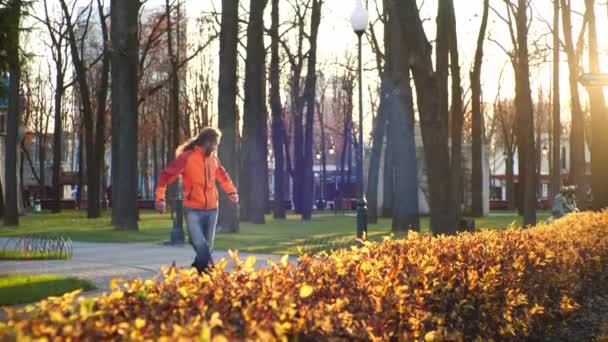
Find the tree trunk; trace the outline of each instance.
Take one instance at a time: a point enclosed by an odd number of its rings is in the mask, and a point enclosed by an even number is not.
[[[169,0],[166,0],[165,13],[167,24],[167,51],[170,63],[169,92],[169,124],[168,131],[171,137],[167,145],[167,161],[168,163],[174,160],[176,151],[181,142],[181,131],[179,107],[179,94],[178,59],[177,55],[179,51],[179,33],[178,31],[174,40],[173,37],[174,31],[171,18],[172,18],[171,9],[172,5]],[[167,192],[167,197],[172,205],[178,196],[181,180],[179,177],[176,181],[169,185]],[[177,17],[176,15],[176,27],[179,23],[180,1],[176,2]],[[171,205],[172,210],[175,208]]]
[[[11,0],[7,6],[7,18],[11,18],[7,26],[10,28],[7,36],[6,47],[8,66],[10,77],[8,101],[6,149],[5,154],[6,158],[5,165],[6,199],[6,203],[4,221],[4,226],[17,226],[19,223],[18,192],[19,191],[17,177],[17,156],[19,116],[20,110],[20,81],[21,75],[19,49],[21,2],[20,0]]]
[[[524,226],[532,226],[536,224],[536,174],[534,166],[535,165],[534,124],[533,108],[531,96],[529,73],[528,37],[527,4],[527,0],[518,0],[518,8],[516,16],[517,34],[517,46],[516,94],[517,126],[517,136],[519,163],[519,172],[520,188],[523,193],[523,206]]]
[[[326,189],[325,189],[327,182],[327,159],[326,144],[325,125],[324,114],[322,110],[318,111],[320,125],[321,137],[321,166],[320,193],[319,198],[325,205],[326,197]]]
[[[144,184],[143,199],[147,199],[150,198],[151,190],[150,178],[150,174],[149,169],[150,171],[149,162],[149,149],[148,140],[144,141],[143,152],[143,158],[142,171]]]
[[[293,150],[294,150],[293,157],[295,163],[294,168],[293,186],[294,188],[294,204],[296,213],[302,214],[303,206],[303,194],[304,150],[304,143],[303,110],[302,101],[299,97],[299,85],[298,88],[296,98],[295,110],[293,114],[294,135]],[[296,90],[292,90],[292,92],[296,92]]]
[[[377,223],[379,214],[378,211],[378,202],[379,178],[381,167],[381,156],[383,148],[385,135],[387,110],[386,109],[386,101],[385,96],[389,96],[388,95],[385,83],[389,80],[382,80],[381,91],[381,97],[377,115],[374,124],[372,143],[372,148],[370,156],[370,160],[368,174],[367,200],[368,206],[368,223],[373,224]]]
[[[5,207],[4,196],[4,192],[1,179],[3,177],[0,177],[0,218],[3,218],[5,213]]]
[[[572,30],[570,2],[566,3],[566,0],[561,0],[564,38],[565,42],[569,69],[569,78],[572,114],[571,121],[570,146],[570,164],[568,181],[572,185],[578,186],[577,197],[582,198],[585,192],[586,178],[585,144],[584,135],[584,120],[578,88],[578,79],[581,70],[579,66],[581,51],[578,46],[575,47],[572,36]]]
[[[592,190],[593,200],[592,206],[594,210],[602,210],[608,207],[608,176],[608,153],[605,148],[608,144],[608,138],[606,134],[608,131],[608,119],[606,111],[604,95],[601,87],[589,87],[588,89],[590,98],[592,126],[591,159]],[[600,71],[598,56],[598,49],[594,8],[595,1],[591,0],[586,0],[586,4],[589,18],[589,30],[588,34],[589,46],[589,64],[591,73],[599,73]]]
[[[281,89],[280,80],[279,35],[279,0],[272,0],[271,27],[270,31],[271,37],[271,57],[269,81],[270,81],[270,103],[272,115],[272,143],[274,154],[274,200],[275,204],[273,209],[274,219],[286,219],[286,214],[283,203],[285,196],[284,182],[285,174],[285,161],[283,137],[283,132],[284,128],[283,124],[284,120],[280,94]]]
[[[241,220],[261,224],[265,224],[265,215],[266,194],[264,181],[268,176],[265,172],[264,164],[267,160],[265,150],[266,143],[265,126],[266,121],[265,94],[265,65],[264,28],[263,15],[267,0],[252,0],[250,4],[250,13],[247,34],[247,50],[245,78],[245,90],[243,126],[243,144],[241,158],[240,178],[242,187],[242,203]]]
[[[60,178],[61,172],[62,138],[62,123],[61,106],[64,89],[64,83],[62,55],[59,46],[57,49],[58,60],[56,63],[56,82],[54,104],[54,123],[53,146],[53,165],[52,176],[53,192],[52,213],[59,213],[61,210],[62,186]]]
[[[551,195],[555,196],[560,193],[561,181],[561,163],[560,159],[561,149],[561,119],[560,115],[561,111],[560,104],[560,89],[559,85],[560,73],[560,58],[559,15],[560,5],[558,0],[554,0],[553,3],[554,7],[553,28],[553,67],[552,114],[553,120],[552,135],[553,141],[552,146]]]
[[[450,162],[447,137],[448,105],[447,78],[448,74],[448,54],[449,42],[448,27],[449,9],[444,2],[440,2],[437,35],[437,72],[434,73],[430,45],[423,28],[416,2],[412,0],[404,1],[391,0],[391,9],[395,11],[399,20],[406,43],[411,50],[413,55],[411,67],[416,89],[418,106],[420,113],[421,128],[427,169],[430,198],[431,217],[430,224],[433,234],[454,234],[458,228],[453,209],[457,205],[452,202],[450,179]]]
[[[385,218],[393,218],[394,189],[394,182],[393,155],[393,150],[392,146],[390,129],[387,129],[386,140],[385,155],[383,169],[383,200],[382,211],[381,215]],[[390,128],[390,114],[387,123],[387,128]]]
[[[38,156],[39,180],[39,184],[40,188],[39,195],[41,199],[46,199],[46,174],[45,170],[46,160],[46,130],[42,129],[38,132],[37,147]]]
[[[304,153],[302,193],[302,220],[310,220],[312,215],[313,195],[314,184],[313,169],[313,131],[316,89],[317,38],[321,19],[321,14],[322,0],[312,0],[311,31],[309,38],[310,48],[308,52],[307,74],[304,95],[306,102],[306,127],[304,145]]]
[[[138,45],[138,15],[140,4],[139,0],[112,0],[111,5],[112,19],[112,102],[117,104],[112,109],[117,111],[113,115],[120,115],[119,133],[118,182],[112,189],[112,193],[121,199],[113,209],[118,211],[118,221],[113,223],[115,229],[128,230],[138,230],[138,219],[137,198],[138,188],[137,175],[138,133],[137,119],[138,109],[138,80],[137,75],[139,46]]]
[[[480,217],[484,215],[483,197],[483,150],[485,133],[484,132],[484,118],[481,107],[482,96],[481,91],[481,82],[480,78],[483,59],[483,47],[487,26],[488,18],[489,0],[484,0],[482,20],[477,39],[477,45],[474,62],[473,69],[470,74],[472,97],[471,101],[472,107],[472,171],[471,175],[472,211],[472,216],[476,217]]]
[[[159,170],[158,149],[158,145],[157,138],[155,135],[152,139],[152,149],[153,177],[153,183],[155,187],[157,183],[159,175]],[[151,193],[151,197],[155,195]]]
[[[515,200],[514,177],[514,157],[512,152],[508,152],[506,159],[506,197],[508,204],[508,208],[511,209],[515,208]]]
[[[219,147],[219,156],[225,169],[233,176],[233,180],[238,184],[238,169],[238,126],[238,112],[236,106],[237,86],[238,11],[239,5],[237,0],[222,0],[221,29],[220,33],[219,70],[218,111],[218,125],[222,133],[222,141]],[[220,196],[219,221],[223,231],[230,232],[238,232],[239,228],[238,215],[238,210],[222,192]]]
[[[79,51],[79,45],[74,32],[74,24],[71,19],[71,15],[65,0],[60,0],[61,7],[68,23],[67,28],[71,55],[76,75],[76,79],[79,87],[80,102],[82,106],[82,118],[85,130],[84,134],[85,142],[84,140],[87,178],[87,218],[95,218],[99,216],[98,204],[93,203],[99,200],[99,191],[94,189],[99,186],[99,182],[94,179],[99,176],[98,166],[95,162],[94,153],[94,127],[91,96],[89,86],[87,79],[87,69]]]
[[[457,39],[456,22],[454,11],[453,0],[449,0],[448,4],[449,20],[448,18],[449,44],[451,83],[451,164],[450,170],[451,195],[452,209],[454,212],[454,221],[459,222],[462,215],[463,184],[462,151],[463,111],[462,98],[462,93]]]
[[[95,159],[93,169],[91,173],[92,178],[89,182],[89,208],[88,206],[89,217],[101,217],[101,209],[100,202],[102,198],[102,175],[104,170],[105,158],[105,135],[106,107],[109,84],[110,54],[108,47],[110,40],[103,10],[103,4],[98,0],[99,17],[104,19],[100,20],[103,39],[103,53],[101,71],[96,102],[97,106],[96,111],[97,119],[95,136],[94,159]]]
[[[82,132],[79,132],[77,157],[78,159],[78,186],[76,196],[76,202],[79,209],[82,204],[82,194],[83,188],[85,184],[84,177],[84,148],[83,141],[84,137]],[[81,128],[78,129],[81,131]]]

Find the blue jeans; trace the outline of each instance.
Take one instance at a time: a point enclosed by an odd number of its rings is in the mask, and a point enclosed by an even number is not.
[[[185,208],[186,218],[186,222],[191,243],[196,253],[195,259],[192,265],[194,267],[200,272],[204,271],[212,261],[211,254],[213,250],[213,244],[217,220],[217,210],[206,210],[187,208]]]

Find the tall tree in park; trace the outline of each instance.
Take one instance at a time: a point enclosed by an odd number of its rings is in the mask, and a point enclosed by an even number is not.
[[[381,159],[386,136],[388,113],[386,102],[389,95],[389,77],[390,77],[387,53],[390,49],[390,27],[388,21],[388,14],[387,7],[383,6],[383,12],[377,20],[382,22],[384,30],[384,50],[380,45],[375,30],[375,25],[372,23],[367,34],[372,46],[376,61],[378,74],[381,81],[380,92],[380,101],[373,125],[372,138],[372,144],[368,174],[367,191],[366,195],[368,210],[368,223],[372,224],[377,223],[378,217],[378,202],[380,171],[382,170]],[[378,0],[374,3],[378,6]]]
[[[287,55],[290,66],[290,78],[289,82],[291,114],[293,129],[293,173],[292,177],[293,183],[293,202],[296,213],[302,213],[303,197],[303,182],[304,178],[303,174],[304,170],[303,160],[304,148],[304,129],[303,114],[305,101],[302,92],[303,87],[302,82],[303,78],[302,74],[306,60],[303,48],[305,43],[306,35],[306,18],[310,2],[296,1],[294,5],[295,15],[295,26],[297,27],[296,46],[295,53],[290,49],[289,45],[284,43],[283,47]]]
[[[517,145],[516,122],[516,109],[512,100],[500,100],[497,96],[497,101],[495,101],[493,113],[494,112],[497,128],[497,144],[502,146],[505,157],[506,189],[506,198],[509,210],[515,208],[514,169],[514,161]]]
[[[463,195],[462,141],[463,137],[463,133],[464,111],[462,99],[462,89],[461,84],[456,22],[453,0],[447,1],[447,11],[448,42],[450,59],[451,89],[450,127],[451,147],[450,183],[452,187],[451,192],[451,202],[456,206],[451,209],[454,211],[454,220],[459,221],[462,215],[461,207]]]
[[[96,2],[103,40],[103,45],[101,58],[102,62],[97,87],[96,100],[94,104],[91,92],[93,88],[90,80],[87,76],[87,62],[83,58],[83,45],[79,41],[85,37],[77,37],[75,31],[76,23],[72,22],[72,14],[65,0],[59,0],[67,23],[68,39],[72,61],[75,71],[83,117],[84,129],[84,136],[87,179],[87,218],[100,218],[101,210],[100,202],[101,198],[101,171],[104,159],[105,133],[105,119],[107,96],[109,85],[110,51],[108,47],[109,41],[109,35],[106,21],[107,17],[104,13],[103,5],[100,0]],[[87,18],[86,27],[90,24]],[[89,11],[88,18],[92,15]]]
[[[221,26],[220,37],[219,64],[218,116],[218,125],[222,133],[222,141],[219,147],[219,155],[223,165],[231,175],[237,175],[239,162],[238,153],[238,135],[239,121],[236,103],[237,91],[237,70],[238,22],[238,14],[239,2],[235,0],[222,0]],[[222,192],[220,196],[219,223],[223,231],[230,232],[235,232],[239,231],[238,210]],[[234,181],[238,183],[238,176]]]
[[[5,151],[6,160],[5,165],[5,196],[6,202],[4,216],[4,226],[15,226],[19,224],[17,175],[17,158],[18,120],[20,109],[20,100],[19,91],[20,87],[21,67],[19,52],[19,44],[21,17],[23,3],[19,0],[10,0],[3,9],[0,9],[0,31],[0,35],[4,38],[0,43],[0,49],[4,59],[6,60],[7,69],[10,75],[8,97],[7,132]]]
[[[456,208],[460,206],[460,199],[453,195],[454,188],[452,184],[452,167],[449,155],[448,132],[450,131],[448,125],[448,65],[451,40],[450,33],[452,6],[452,2],[440,2],[438,12],[437,45],[436,49],[437,65],[436,73],[432,61],[432,51],[428,48],[430,44],[425,34],[416,1],[411,0],[403,1],[391,0],[389,10],[394,12],[399,21],[405,42],[411,50],[410,67],[413,77],[416,90],[428,176],[431,216],[431,229],[434,234],[452,234],[457,231],[458,221]]]
[[[240,174],[240,191],[242,199],[240,220],[261,224],[265,223],[266,193],[265,181],[268,177],[267,172],[267,126],[266,93],[264,30],[264,24],[263,17],[267,0],[252,0],[250,4],[250,11],[247,32],[247,54],[246,58],[244,111],[243,124],[243,133]]]
[[[139,58],[138,29],[138,15],[140,4],[140,0],[112,0],[111,4],[112,68],[112,116],[119,116],[119,131],[114,135],[118,137],[118,160],[119,164],[118,168],[117,181],[113,187],[113,198],[121,198],[114,206],[112,211],[117,211],[113,224],[116,229],[137,230],[138,226],[137,195],[138,191],[137,170],[138,123],[137,117],[138,109],[138,64]]]
[[[388,15],[388,25],[389,29],[384,33],[389,35],[385,40],[388,44],[385,49],[386,57],[386,64],[382,88],[382,96],[385,102],[383,110],[388,113],[390,144],[393,148],[392,174],[394,203],[392,213],[392,231],[404,231],[410,229],[419,230],[420,226],[419,217],[417,169],[414,122],[413,92],[411,86],[409,64],[402,62],[410,59],[411,52],[404,39],[399,26],[398,17],[393,14]]]
[[[561,185],[561,165],[560,161],[561,149],[561,134],[562,130],[561,123],[560,90],[559,84],[560,74],[560,39],[559,34],[560,0],[553,0],[553,30],[552,34],[553,40],[553,59],[552,64],[553,68],[552,81],[552,139],[552,149],[551,186],[551,193],[553,197],[559,193]]]
[[[270,92],[271,122],[272,144],[274,159],[274,206],[273,211],[275,219],[285,219],[286,215],[283,203],[285,199],[285,180],[286,176],[285,169],[285,148],[284,139],[286,127],[284,121],[283,108],[281,100],[280,69],[279,46],[280,41],[279,32],[279,0],[271,0],[271,26],[270,30],[271,42],[271,57],[269,74]]]
[[[481,80],[481,70],[483,59],[483,49],[487,27],[489,7],[489,0],[483,0],[483,13],[480,28],[478,33],[477,44],[474,61],[473,68],[470,73],[472,97],[472,171],[471,175],[472,211],[472,216],[479,217],[484,214],[483,203],[483,166],[482,162],[484,153],[483,144],[485,134],[484,131],[484,123],[481,105],[482,101]]]
[[[304,140],[303,169],[302,208],[302,218],[305,220],[310,220],[312,215],[313,197],[314,182],[313,171],[313,135],[317,71],[316,73],[317,55],[317,41],[321,16],[321,11],[323,0],[312,0],[311,25],[310,24],[309,46],[307,66],[307,73],[304,91],[304,96],[306,107],[306,113],[305,117],[306,127]]]
[[[54,107],[53,156],[52,183],[53,188],[52,195],[53,201],[51,211],[55,213],[61,212],[61,207],[62,189],[60,175],[61,175],[62,135],[63,120],[62,113],[62,101],[65,90],[65,77],[68,65],[67,60],[66,21],[65,16],[59,16],[59,21],[54,20],[52,16],[49,12],[48,0],[44,0],[44,9],[45,15],[43,21],[48,31],[51,42],[51,52],[55,68]]]
[[[588,15],[584,16],[581,30],[579,32],[578,40],[575,44],[573,38],[572,13],[571,0],[560,0],[563,25],[564,42],[568,63],[569,75],[571,114],[570,151],[569,183],[573,184],[578,186],[577,197],[584,198],[586,181],[586,170],[584,128],[584,115],[581,106],[578,79],[582,70],[580,63],[584,49],[584,36],[587,25]]]
[[[507,1],[507,9],[515,18],[517,38],[516,39],[517,53],[515,75],[517,122],[517,140],[519,160],[519,180],[520,188],[523,192],[523,206],[524,226],[532,225],[536,225],[536,173],[535,166],[534,121],[529,73],[528,34],[528,22],[527,11],[529,3],[525,0],[518,0],[517,5]]]
[[[591,161],[593,201],[593,210],[601,210],[608,207],[608,180],[606,176],[608,173],[608,153],[605,148],[608,143],[608,118],[605,107],[605,98],[601,87],[588,87],[590,99],[592,127],[591,138]],[[586,0],[585,3],[589,20],[588,25],[589,59],[590,73],[600,73],[599,63],[596,25],[596,18],[594,9],[595,1],[591,0]]]
[[[510,0],[504,0],[507,16],[500,15],[500,13],[492,8],[501,20],[508,26],[513,50],[509,51],[498,42],[493,40],[509,57],[515,76],[515,84],[516,140],[518,156],[519,193],[517,194],[517,201],[524,218],[524,226],[536,224],[537,189],[536,158],[534,135],[534,110],[532,101],[529,74],[530,55],[528,48],[528,33],[531,21],[529,21],[527,13],[530,3],[525,0],[517,0],[517,4]]]

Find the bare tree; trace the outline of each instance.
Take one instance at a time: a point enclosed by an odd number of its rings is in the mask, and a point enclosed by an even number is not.
[[[410,59],[412,52],[403,37],[399,22],[399,17],[394,13],[389,13],[388,20],[389,29],[384,33],[389,35],[386,40],[388,44],[385,50],[386,60],[385,78],[383,82],[383,95],[388,116],[390,145],[394,148],[392,155],[393,159],[390,165],[392,173],[389,174],[393,184],[392,195],[394,202],[392,209],[392,231],[420,230],[418,199],[417,165],[415,140],[413,94],[410,81],[410,69],[408,64],[403,62]]]
[[[409,61],[416,89],[418,105],[428,178],[431,215],[431,229],[434,234],[452,234],[457,231],[458,223],[456,208],[460,205],[460,199],[453,195],[453,191],[451,171],[451,161],[449,155],[448,128],[448,72],[450,45],[450,26],[452,6],[451,2],[440,2],[438,10],[437,40],[436,44],[437,70],[434,70],[430,45],[423,28],[419,10],[415,1],[399,1],[391,0],[389,10],[394,11],[399,21],[405,42],[411,50]]]
[[[518,203],[524,218],[524,225],[536,225],[536,186],[537,182],[535,162],[536,157],[534,135],[534,110],[531,97],[529,70],[531,57],[528,51],[528,35],[530,24],[527,13],[530,3],[525,0],[518,0],[516,4],[509,0],[504,0],[507,16],[503,16],[496,9],[491,8],[507,26],[513,47],[513,51],[509,51],[496,41],[492,40],[509,56],[515,75],[517,126],[517,147],[519,161],[518,165],[519,183]]]
[[[589,90],[592,127],[591,152],[591,157],[593,202],[592,206],[594,210],[601,210],[608,207],[608,182],[605,175],[608,174],[608,154],[605,149],[608,139],[606,132],[608,132],[608,118],[606,117],[605,100],[602,88],[596,87],[590,87]],[[588,24],[589,28],[588,38],[589,42],[589,60],[590,72],[597,73],[600,71],[599,65],[597,36],[596,29],[596,18],[594,10],[595,1],[591,0],[585,0],[589,20]]]
[[[497,100],[494,106],[494,111],[497,123],[498,132],[497,137],[497,141],[503,148],[504,157],[506,165],[506,198],[510,209],[514,208],[515,195],[514,192],[514,157],[516,150],[517,143],[516,126],[516,112],[513,100]]]
[[[577,197],[582,198],[585,192],[584,185],[587,184],[585,175],[586,171],[584,131],[584,119],[580,101],[580,97],[578,87],[578,78],[580,74],[580,62],[582,57],[584,45],[584,36],[587,24],[588,18],[586,13],[583,19],[583,23],[576,44],[573,40],[573,29],[571,17],[572,13],[571,4],[571,0],[560,0],[562,13],[564,41],[568,63],[571,104],[572,113],[571,120],[570,145],[570,159],[569,182],[578,186]]]
[[[138,41],[138,15],[140,4],[140,0],[111,0],[112,20],[112,116],[119,116],[119,131],[114,135],[118,137],[118,150],[113,152],[119,154],[118,158],[117,181],[112,191],[113,199],[121,198],[113,207],[114,217],[113,225],[116,229],[129,230],[138,230],[137,191],[138,187],[137,176],[137,161],[138,113],[138,54],[139,50]]]
[[[263,16],[267,0],[251,0],[250,11],[247,33],[247,53],[245,77],[245,97],[243,127],[243,136],[240,173],[241,213],[240,219],[258,224],[265,224],[266,193],[265,180],[268,180],[267,167],[267,117],[265,89],[266,82],[265,69],[264,27]]]
[[[103,38],[102,64],[97,89],[96,104],[96,122],[95,124],[94,108],[91,93],[91,83],[87,76],[87,68],[82,56],[83,44],[79,44],[75,31],[76,23],[72,22],[72,12],[68,7],[66,0],[60,0],[61,5],[66,22],[72,62],[75,70],[79,91],[80,103],[82,107],[84,130],[84,143],[86,151],[87,179],[88,190],[87,195],[87,217],[96,218],[100,216],[100,209],[101,172],[105,140],[105,121],[107,94],[109,86],[109,51],[107,46],[109,37],[103,6],[100,0],[97,1],[99,17]],[[90,4],[88,8],[90,18],[92,9]],[[84,29],[88,29],[88,18]],[[81,38],[84,42],[86,31]]]
[[[53,197],[52,212],[55,213],[60,212],[61,208],[61,179],[60,181],[61,169],[62,141],[62,124],[63,120],[62,113],[62,101],[66,87],[65,80],[65,76],[68,64],[67,58],[68,52],[67,50],[68,46],[66,39],[66,25],[65,16],[61,15],[59,21],[55,21],[49,14],[48,1],[44,0],[44,6],[45,16],[42,21],[46,27],[51,41],[50,45],[52,57],[55,67],[54,106],[53,104],[54,112],[53,155],[53,159],[52,182],[53,186],[52,199]]]
[[[279,46],[280,42],[279,31],[279,0],[272,0],[271,25],[270,33],[271,39],[271,57],[269,74],[270,90],[270,103],[272,115],[271,127],[272,135],[272,143],[274,158],[274,215],[274,219],[286,219],[285,208],[283,202],[285,199],[285,180],[286,176],[285,159],[285,147],[284,138],[286,129],[280,90],[280,69]]]
[[[447,2],[447,18],[449,37],[450,70],[451,76],[451,106],[450,110],[451,122],[451,155],[450,176],[452,203],[456,206],[451,210],[454,210],[455,221],[459,221],[462,215],[463,182],[462,153],[463,119],[464,112],[462,96],[463,91],[461,85],[456,23],[453,0]]]
[[[15,226],[19,224],[18,200],[17,161],[18,120],[20,109],[20,100],[19,91],[20,87],[21,67],[19,52],[19,43],[22,5],[22,1],[18,0],[12,0],[7,3],[6,7],[0,10],[0,26],[6,39],[0,44],[5,55],[8,68],[7,68],[10,75],[8,100],[6,151],[5,173],[6,191],[5,195],[6,203],[4,217],[4,226]]]
[[[303,168],[302,217],[305,220],[310,220],[312,213],[314,181],[313,172],[313,129],[316,91],[316,80],[317,74],[316,70],[317,58],[317,41],[321,16],[321,9],[323,4],[323,0],[312,0],[311,19],[309,42],[310,47],[308,52],[307,69],[307,74],[304,91],[304,97],[306,105],[306,127],[304,143]]]
[[[562,130],[561,123],[560,90],[559,84],[560,72],[560,47],[559,28],[560,4],[559,0],[553,0],[554,9],[553,18],[553,62],[552,107],[552,149],[551,186],[551,194],[554,196],[559,193],[561,184],[561,165],[560,161],[561,147],[561,134]]]
[[[238,35],[238,0],[222,0],[221,26],[219,58],[218,126],[223,135],[222,142],[219,147],[219,155],[226,170],[235,177],[238,173],[238,135],[239,119],[236,105],[237,89],[237,72],[238,62],[237,57]],[[228,232],[237,232],[239,229],[237,209],[224,194],[220,195],[219,220],[222,230]],[[238,183],[238,176],[234,181]]]
[[[375,55],[378,72],[381,80],[380,101],[375,119],[373,120],[372,145],[368,174],[367,192],[366,196],[368,203],[368,223],[377,223],[378,215],[378,198],[379,178],[381,167],[381,157],[387,128],[388,112],[386,108],[386,100],[390,95],[388,91],[389,74],[387,68],[387,51],[390,50],[390,35],[387,6],[383,6],[383,13],[378,16],[384,27],[384,50],[379,44],[375,32],[374,23],[371,24],[368,36]],[[379,1],[374,1],[377,7]]]
[[[484,0],[483,5],[483,13],[478,36],[473,68],[470,73],[472,96],[472,173],[471,178],[472,190],[472,216],[479,217],[483,215],[483,168],[482,163],[484,150],[483,145],[485,135],[484,130],[484,118],[481,106],[482,101],[481,80],[481,71],[483,59],[483,48],[487,27],[489,7],[489,0]]]

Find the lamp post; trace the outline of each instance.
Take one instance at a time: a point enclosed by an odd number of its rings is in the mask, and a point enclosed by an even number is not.
[[[358,142],[359,146],[357,150],[357,174],[358,192],[357,215],[357,238],[363,238],[364,234],[367,235],[367,209],[364,194],[363,165],[363,127],[362,74],[362,36],[366,29],[368,24],[368,11],[363,7],[362,0],[356,0],[355,7],[351,14],[351,25],[358,38],[358,82],[359,104],[359,137]]]

